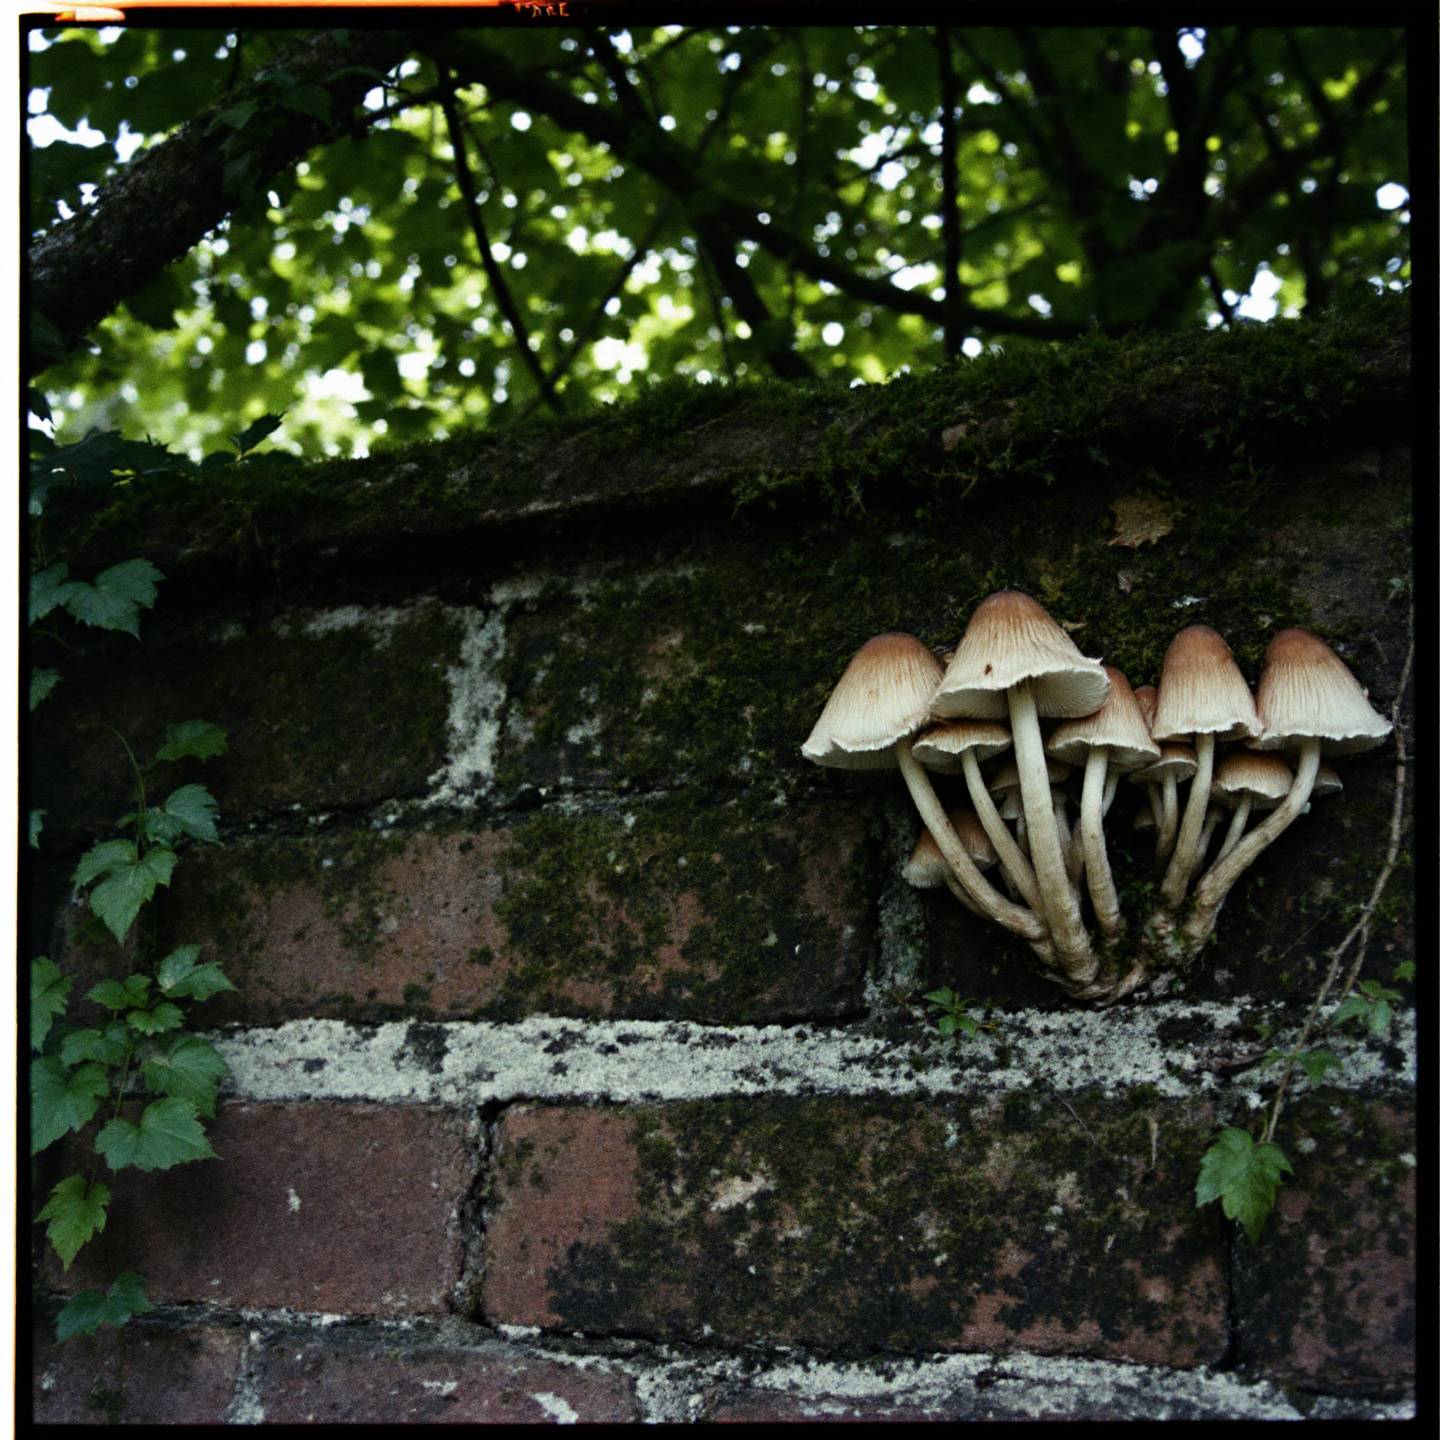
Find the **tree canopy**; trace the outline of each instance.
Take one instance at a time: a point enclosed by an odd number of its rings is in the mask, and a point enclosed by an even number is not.
[[[70,443],[98,427],[196,452],[268,413],[287,417],[274,442],[309,454],[332,453],[620,399],[653,378],[805,377],[866,383],[996,345],[1042,344],[1088,331],[1240,324],[1326,305],[1348,286],[1403,288],[1409,275],[1404,31],[1359,26],[1148,29],[674,25],[625,29],[524,26],[445,30],[34,29],[29,37],[32,406]]]

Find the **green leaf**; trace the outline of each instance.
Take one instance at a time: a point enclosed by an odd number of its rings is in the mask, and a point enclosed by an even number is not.
[[[110,840],[99,843],[83,856],[71,879],[76,888],[85,886],[94,880],[112,872],[130,867],[138,862],[138,853],[134,843],[127,840]]]
[[[75,1336],[93,1334],[102,1323],[120,1327],[133,1316],[154,1310],[145,1294],[141,1277],[133,1272],[127,1272],[116,1279],[106,1294],[93,1290],[79,1292],[64,1306],[57,1319],[57,1339],[62,1342]]]
[[[938,1020],[937,1028],[940,1035],[947,1037],[953,1035],[959,1024],[957,1016],[946,1014]]]
[[[217,802],[203,785],[189,784],[174,791],[167,797],[159,813],[175,823],[181,833],[200,840],[218,844],[219,839],[215,821],[218,810]]]
[[[948,987],[943,987],[935,991],[927,993],[923,998],[934,1005],[949,1008],[954,1005],[956,997],[953,991]]]
[[[104,629],[122,631],[138,638],[140,610],[152,606],[157,596],[156,583],[165,577],[149,561],[134,559],[109,568],[98,575],[92,585],[77,581],[65,602],[65,608],[77,621]]]
[[[166,1169],[189,1161],[216,1157],[205,1136],[198,1119],[196,1106],[188,1100],[172,1097],[150,1103],[143,1112],[138,1125],[126,1119],[115,1119],[106,1124],[96,1137],[95,1147],[113,1170],[131,1167],[144,1171]]]
[[[52,669],[32,669],[29,692],[29,709],[32,713],[48,696],[61,679],[59,672]]]
[[[191,720],[167,726],[165,742],[155,755],[158,760],[171,761],[192,757],[203,760],[226,753],[228,748],[226,732],[219,727],[201,720]]]
[[[127,1028],[123,1022],[114,1022],[103,1031],[93,1028],[75,1030],[66,1035],[61,1045],[60,1056],[65,1064],[72,1065],[91,1060],[110,1066],[122,1066],[128,1049]]]
[[[197,1036],[187,1034],[175,1038],[168,1048],[151,1056],[142,1064],[142,1076],[150,1091],[190,1101],[201,1116],[209,1118],[214,1116],[218,1083],[230,1072],[226,1062],[213,1045]]]
[[[1279,1147],[1269,1142],[1256,1145],[1251,1134],[1228,1126],[1203,1157],[1196,1188],[1197,1208],[1220,1198],[1225,1216],[1241,1223],[1252,1243],[1256,1241],[1270,1212],[1283,1173],[1292,1173],[1292,1167]]]
[[[1317,1050],[1301,1054],[1298,1059],[1307,1077],[1312,1083],[1320,1082],[1329,1070],[1342,1064],[1337,1056],[1330,1052],[1322,1050]]]
[[[201,946],[192,944],[179,947],[161,961],[158,971],[158,979],[162,992],[175,998],[192,998],[202,1002],[217,993],[235,988],[216,963],[196,964]]]
[[[1392,1017],[1392,1010],[1389,1002],[1385,1000],[1377,1001],[1371,1011],[1368,1023],[1371,1034],[1376,1038],[1383,1038],[1389,1033]]]
[[[106,925],[118,942],[122,943],[142,905],[152,897],[158,885],[168,885],[178,856],[169,849],[155,848],[150,850],[133,865],[113,868],[91,893],[89,903],[91,909]]]
[[[122,983],[113,979],[107,979],[96,984],[87,994],[87,998],[114,1012],[147,1006],[151,980],[149,976],[133,973]]]
[[[255,421],[239,434],[231,438],[238,454],[242,456],[254,448],[280,427],[283,421],[283,415],[273,415],[267,414]]]
[[[1371,1007],[1369,1000],[1362,996],[1352,995],[1343,1000],[1332,1016],[1332,1023],[1339,1024],[1354,1018],[1368,1019]]]
[[[67,352],[67,347],[63,336],[59,330],[37,310],[32,308],[29,327],[31,348],[42,357],[53,360],[63,359]]]
[[[216,117],[218,123],[236,131],[242,131],[259,108],[258,101],[248,100],[224,110]]]
[[[281,100],[282,105],[328,124],[331,117],[331,97],[325,89],[315,83],[306,83],[298,86]]]
[[[76,587],[75,583],[68,580],[68,566],[60,561],[31,576],[29,588],[29,622],[33,624],[64,604]]]
[[[1400,963],[1394,971],[1391,978],[1397,982],[1407,982],[1414,979],[1416,972],[1415,962],[1406,960]]]
[[[45,809],[32,809],[29,813],[30,817],[29,824],[29,842],[32,848],[39,848],[39,838],[43,828],[43,818],[49,811]]]
[[[30,1028],[32,1049],[39,1050],[43,1048],[54,1019],[65,1013],[72,984],[70,979],[63,977],[58,967],[48,957],[40,956],[31,961],[30,1000]]]
[[[154,1035],[164,1033],[178,1028],[184,1024],[184,1013],[179,1007],[167,1001],[158,1003],[152,1010],[136,1010],[129,1013],[126,1018],[130,1027],[138,1033],[146,1035]]]
[[[87,1063],[72,1071],[53,1055],[32,1061],[30,1075],[31,1101],[31,1155],[37,1154],[65,1134],[86,1124],[93,1118],[101,1099],[109,1090],[107,1071],[99,1064]]]
[[[38,1221],[47,1221],[47,1238],[61,1259],[63,1268],[67,1271],[79,1249],[105,1227],[110,1191],[106,1185],[97,1181],[88,1188],[82,1175],[73,1175],[59,1182],[51,1192],[46,1204],[37,1217]]]

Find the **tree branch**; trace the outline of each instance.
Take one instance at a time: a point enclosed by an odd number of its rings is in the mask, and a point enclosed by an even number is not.
[[[958,104],[958,89],[952,60],[950,31],[946,26],[936,30],[935,41],[939,55],[939,84],[941,103],[941,215],[945,249],[944,278],[944,352],[947,359],[953,360],[960,352],[962,326],[960,320],[960,277],[962,216],[957,189],[957,149],[955,127],[955,115]]]
[[[407,30],[352,30],[306,34],[243,85],[198,114],[169,139],[135,157],[88,204],[34,242],[29,256],[29,298],[32,309],[56,328],[68,353],[124,299],[137,293],[230,214],[239,202],[232,177],[227,185],[225,140],[238,132],[220,121],[220,114],[250,99],[259,107],[250,120],[257,135],[249,176],[258,188],[332,134],[337,127],[295,110],[280,110],[265,77],[278,71],[326,89],[332,116],[345,118],[375,84],[374,77],[355,70],[388,70],[413,49],[418,32]],[[30,366],[41,370],[57,356],[30,351]],[[283,115],[283,123],[264,125],[265,116]]]
[[[471,80],[484,84],[491,94],[547,115],[556,123],[612,150],[617,156],[647,173],[690,209],[697,203],[735,237],[750,239],[769,254],[817,280],[825,280],[851,296],[898,313],[918,314],[938,324],[943,321],[942,305],[931,296],[858,273],[839,261],[821,255],[783,225],[761,223],[756,210],[697,174],[687,150],[657,129],[636,134],[622,116],[598,105],[590,105],[531,70],[521,70],[468,35],[449,36],[449,60]],[[989,332],[1022,334],[1049,339],[1080,334],[1087,327],[965,305],[960,312],[964,325]]]
[[[436,63],[441,83],[440,101],[455,159],[455,176],[485,272],[499,308],[519,349],[522,360],[551,409],[558,414],[564,413],[564,405],[529,342],[529,333],[493,253],[477,200],[467,154],[464,130],[455,102],[453,78],[448,67],[442,63]]]

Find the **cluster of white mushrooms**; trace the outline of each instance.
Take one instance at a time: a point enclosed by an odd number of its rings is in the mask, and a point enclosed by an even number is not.
[[[1181,966],[1203,945],[1235,880],[1318,797],[1341,787],[1323,758],[1378,746],[1392,729],[1333,650],[1306,630],[1284,629],[1271,639],[1254,697],[1222,636],[1200,624],[1179,631],[1167,650],[1158,687],[1131,688],[1121,671],[1085,656],[1039,603],[1019,591],[993,593],[978,606],[958,647],[941,662],[917,637],[895,631],[870,639],[853,657],[801,751],[815,763],[849,769],[899,768],[925,827],[904,876],[917,886],[948,886],[962,904],[1028,940],[1049,976],[1074,997],[1109,1002],[1133,991],[1160,969]],[[1157,863],[1165,865],[1159,903],[1129,944],[1101,828],[1123,778],[1147,787],[1137,822],[1154,825]],[[964,775],[972,807],[945,812],[927,771]],[[1072,828],[1063,780],[1083,765],[1079,815]],[[1205,868],[1220,822],[1230,814],[1215,856]],[[981,872],[996,865],[1007,896]],[[1100,939],[1086,928],[1086,898]],[[1281,752],[1297,756],[1293,773]],[[1040,721],[1058,721],[1045,736]]]

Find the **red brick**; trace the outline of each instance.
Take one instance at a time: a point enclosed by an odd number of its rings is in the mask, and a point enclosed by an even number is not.
[[[1214,1217],[1193,1207],[1193,1177],[1210,1123],[1204,1109],[1136,1099],[1078,1098],[1085,1129],[1043,1098],[1010,1097],[1003,1105],[971,1102],[756,1100],[624,1110],[551,1108],[508,1111],[501,1123],[487,1223],[483,1311],[491,1322],[680,1339],[924,1350],[1020,1350],[1186,1366],[1215,1362],[1225,1346],[1224,1230]],[[1152,1164],[1150,1121],[1160,1137]]]
[[[462,1117],[439,1108],[372,1104],[223,1104],[209,1136],[220,1159],[192,1162],[164,1172],[105,1175],[114,1195],[105,1231],[83,1249],[67,1275],[48,1251],[45,1277],[55,1290],[104,1289],[122,1268],[142,1273],[150,1300],[381,1315],[444,1312],[461,1273],[463,1238],[457,1210],[474,1178],[474,1160]]]
[[[34,1359],[34,1420],[45,1424],[94,1424],[104,1422],[159,1424],[223,1423],[235,1393],[245,1338],[238,1330],[206,1327],[169,1331],[139,1319],[119,1329],[104,1326],[94,1334],[57,1343],[49,1326],[36,1333]]]
[[[1238,1241],[1237,1303],[1241,1356],[1267,1376],[1328,1392],[1407,1390],[1415,1379],[1416,1309],[1414,1115],[1398,1105],[1323,1091],[1286,1110],[1275,1137],[1294,1167],[1257,1242]]]
[[[695,813],[638,808],[633,817],[533,818],[507,828],[378,836],[368,833],[238,843],[185,860],[158,912],[156,944],[165,947],[202,936],[237,988],[205,1003],[204,1024],[268,1024],[302,1015],[368,1021],[413,1016],[441,1019],[550,1013],[766,1022],[786,1018],[835,1018],[857,1007],[873,942],[869,896],[855,877],[866,865],[866,824],[859,812],[819,808],[786,819],[712,818],[686,837]],[[86,971],[78,994],[99,977]]]
[[[420,1345],[395,1348],[390,1337],[341,1340],[277,1340],[266,1347],[259,1368],[260,1401],[266,1423],[538,1423],[572,1419],[578,1423],[639,1421],[640,1417],[633,1379],[601,1368],[582,1368],[496,1344],[467,1349]]]

